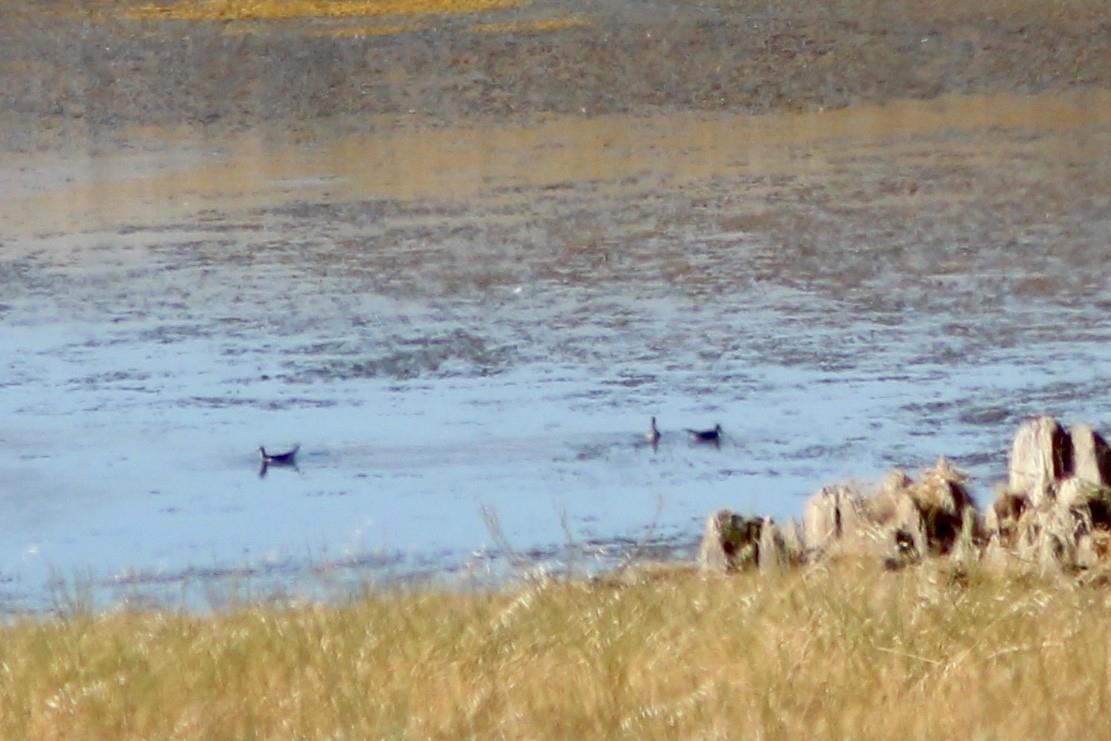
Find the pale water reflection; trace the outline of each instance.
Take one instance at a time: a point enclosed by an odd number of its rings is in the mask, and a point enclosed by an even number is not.
[[[605,568],[641,544],[684,556],[710,510],[723,506],[789,518],[818,485],[850,477],[877,479],[889,466],[925,467],[942,453],[973,473],[981,494],[1002,475],[1009,434],[1021,417],[1043,411],[1107,427],[1111,292],[1105,267],[1111,224],[1111,95],[1090,93],[1022,98],[954,99],[781,117],[552,118],[531,127],[420,131],[383,120],[377,133],[300,144],[198,140],[183,132],[136,132],[126,146],[71,158],[15,156],[0,170],[0,388],[0,594],[10,609],[49,605],[51,578],[88,576],[104,599],[123,592],[195,602],[225,576],[296,592],[424,572],[497,579],[506,569],[485,513],[496,513],[507,542],[539,563]],[[258,447],[302,444],[297,468],[258,476]],[[720,449],[692,444],[680,430],[719,423],[726,432]],[[651,414],[665,433],[656,451],[643,438]]]

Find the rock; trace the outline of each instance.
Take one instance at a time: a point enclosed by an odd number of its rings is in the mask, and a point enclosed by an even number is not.
[[[971,496],[964,483],[967,477],[955,468],[944,458],[940,458],[934,468],[925,471],[917,483],[898,470],[889,474],[878,492],[862,500],[862,508],[871,524],[888,530],[890,544],[895,550],[893,557],[903,564],[932,555],[949,554],[963,540],[971,541],[980,539],[980,520]]]
[[[926,539],[918,506],[911,495],[914,485],[914,481],[901,470],[894,470],[887,475],[878,490],[860,499],[859,507],[862,518],[867,523],[873,543],[870,549],[867,543],[857,543],[859,550],[874,550],[877,546],[887,568],[896,569],[919,561],[926,553]]]
[[[969,539],[976,537],[978,528],[977,516],[973,500],[964,483],[967,478],[964,474],[951,466],[947,459],[940,457],[934,468],[926,471],[918,484],[910,487],[909,492],[920,514],[928,552],[932,555],[949,554],[963,534]]]
[[[763,521],[758,518],[746,518],[727,509],[722,509],[711,515],[707,520],[700,548],[699,562],[702,568],[708,570],[729,572],[759,565],[761,533]]]
[[[981,538],[980,520],[972,498],[965,484],[966,477],[942,457],[933,468],[925,471],[920,481],[914,481],[900,470],[892,471],[876,491],[861,497],[845,485],[827,486],[817,492],[807,503],[804,515],[804,539],[808,553],[821,556],[837,543],[843,552],[865,557],[880,556],[890,568],[898,568],[932,555],[950,554],[959,543],[968,542],[961,552],[963,556],[973,552]]]
[[[1095,487],[1078,477],[1072,476],[1060,482],[1057,488],[1055,498],[1056,504],[1061,510],[1066,511],[1074,507],[1086,507],[1092,491]]]
[[[1072,447],[1068,433],[1052,416],[1041,416],[1029,420],[1021,425],[1017,431],[1013,442],[1009,470],[1009,489],[1014,492],[1024,492],[1033,506],[1037,507],[1053,496],[1053,487],[1056,481],[1069,475],[1072,469]]]
[[[876,524],[886,524],[902,520],[905,515],[908,493],[914,481],[901,470],[894,470],[889,473],[876,491],[859,499],[858,506],[860,517],[868,522]]]
[[[1021,515],[1017,528],[1017,537],[1013,550],[1017,557],[1026,564],[1038,566],[1041,571],[1073,570],[1085,567],[1085,563],[1094,556],[1084,552],[1091,547],[1091,540],[1085,537],[1091,533],[1090,523],[1082,511],[1062,509],[1053,505],[1036,509],[1028,509]]]
[[[781,528],[770,518],[766,518],[761,525],[758,555],[758,565],[761,575],[775,575],[790,567],[801,564],[803,560],[803,550],[797,530],[797,524],[792,520],[786,527]]]
[[[825,486],[810,498],[805,506],[803,518],[803,540],[807,552],[823,552],[834,543],[855,530],[858,524],[858,497],[849,487],[842,485]]]
[[[1059,483],[1057,494],[1056,505],[1063,512],[1071,512],[1076,516],[1085,518],[1091,529],[1111,530],[1111,489],[1093,484],[1074,475]]]
[[[778,527],[770,517],[762,520],[758,545],[758,567],[761,575],[772,575],[777,574],[789,565],[784,538]]]
[[[801,529],[794,521],[782,529],[770,519],[746,518],[723,509],[708,520],[700,557],[704,567],[728,571],[755,566],[768,575],[811,559],[831,558],[880,559],[889,568],[902,568],[932,556],[947,556],[953,564],[980,561],[1004,568],[1086,569],[1111,560],[1111,450],[1105,440],[1088,425],[1075,425],[1068,431],[1050,415],[1026,420],[1016,432],[1012,446],[1007,484],[982,517],[966,484],[966,476],[942,457],[916,481],[897,469],[887,476],[881,486],[863,496],[846,484],[824,486],[806,502]]]
[[[1078,424],[1070,427],[1068,433],[1072,446],[1073,475],[1078,479],[1098,487],[1107,486],[1111,481],[1111,453],[1106,442],[1101,435],[1088,425]]]
[[[800,565],[806,562],[806,551],[799,524],[793,517],[789,522],[788,525],[781,529],[781,534],[783,538],[786,551],[792,565]]]

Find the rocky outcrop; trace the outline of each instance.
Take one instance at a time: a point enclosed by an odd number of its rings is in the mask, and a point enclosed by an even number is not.
[[[842,540],[847,534],[855,532],[858,524],[859,499],[851,488],[845,485],[825,486],[812,496],[805,505],[803,519],[803,540],[805,549],[819,553],[823,552]]]
[[[1032,505],[1039,506],[1050,496],[1054,483],[1069,474],[1072,469],[1071,446],[1067,432],[1053,417],[1042,416],[1027,421],[1019,427],[1013,442],[1009,466],[1008,488],[1012,491],[1024,492]]]
[[[1111,479],[1111,451],[1103,437],[1088,425],[1078,424],[1069,428],[1068,433],[1072,448],[1073,476],[1081,481],[1097,486],[1107,486]]]
[[[759,561],[759,551],[760,537],[763,521],[758,518],[747,518],[724,508],[712,514],[706,521],[700,550],[699,561],[702,568],[717,571],[734,571],[757,566]]]
[[[763,574],[773,574],[802,562],[802,551],[796,527],[793,521],[782,529],[770,518],[748,518],[724,508],[713,514],[707,519],[701,545],[699,559],[701,567],[708,570],[727,572],[758,568]]]
[[[1080,424],[1067,429],[1051,417],[1039,417],[1023,424],[1017,432],[1012,450],[1007,487],[999,492],[985,519],[985,528],[988,539],[985,556],[990,563],[1006,567],[1036,567],[1042,570],[1058,568],[1067,570],[1089,568],[1104,560],[1111,549],[1111,476],[1108,446],[1102,436],[1088,425]]]
[[[1041,416],[1024,422],[1016,432],[1011,450],[1007,480],[983,514],[978,510],[966,483],[967,477],[943,458],[916,479],[896,469],[874,490],[838,484],[822,487],[805,504],[801,529],[793,522],[782,528],[770,519],[745,517],[725,509],[708,518],[699,560],[707,568],[724,571],[758,568],[761,573],[773,574],[795,565],[844,556],[874,558],[888,568],[900,568],[934,557],[981,560],[1001,567],[1083,569],[1111,560],[1111,450],[1102,436],[1087,424],[1066,428],[1051,416]]]

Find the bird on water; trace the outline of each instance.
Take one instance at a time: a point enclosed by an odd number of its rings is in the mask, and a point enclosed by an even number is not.
[[[685,430],[690,434],[692,440],[696,442],[700,442],[719,443],[723,433],[722,428],[720,424],[716,424],[714,428],[709,430],[697,430],[689,429]]]
[[[269,467],[271,466],[296,468],[296,456],[299,450],[299,443],[291,449],[280,453],[268,453],[264,446],[259,445],[260,464],[259,477],[265,476]]]
[[[260,459],[264,463],[271,465],[290,465],[294,464],[296,455],[299,449],[299,445],[295,445],[291,450],[285,452],[272,454],[268,454],[264,446],[259,446]]]
[[[656,418],[654,415],[651,419],[649,427],[645,434],[646,438],[651,445],[656,446],[660,440],[661,434],[657,426]]]

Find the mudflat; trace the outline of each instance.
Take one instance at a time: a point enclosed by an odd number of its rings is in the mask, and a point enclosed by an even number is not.
[[[1106,88],[1111,84],[1111,14],[1101,0],[987,0],[973,3],[950,0],[812,0],[665,2],[539,0],[531,3],[508,0],[397,0],[389,3],[75,2],[20,0],[0,4],[0,76],[4,81],[4,103],[0,110],[0,150],[25,150],[111,140],[127,126],[201,126],[213,132],[263,127],[276,134],[306,135],[324,125],[357,131],[371,127],[374,116],[400,116],[405,125],[428,126],[493,120],[520,124],[550,113],[639,114],[678,111],[749,113],[827,109],[906,98],[925,99],[947,94],[1035,93],[1080,86]]]

